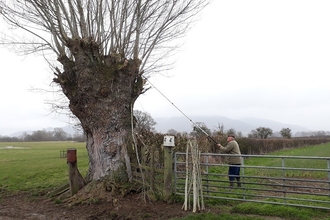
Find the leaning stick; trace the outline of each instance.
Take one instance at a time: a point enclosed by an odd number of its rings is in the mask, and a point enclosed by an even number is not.
[[[183,207],[184,211],[187,211],[188,199],[188,190],[189,174],[189,145],[187,142],[186,153],[186,173],[185,190],[185,199]]]

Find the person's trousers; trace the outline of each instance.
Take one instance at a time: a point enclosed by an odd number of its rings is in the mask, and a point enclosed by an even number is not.
[[[236,177],[237,180],[240,176],[240,164],[230,164],[229,167],[228,173],[229,179],[230,181],[234,181]]]

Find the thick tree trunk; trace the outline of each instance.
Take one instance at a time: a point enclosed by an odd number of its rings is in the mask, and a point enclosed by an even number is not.
[[[106,56],[100,54],[98,45],[93,41],[73,39],[67,45],[73,55],[72,59],[62,55],[58,60],[63,64],[64,72],[57,71],[55,80],[53,81],[60,84],[64,93],[68,98],[70,102],[69,106],[74,115],[80,120],[83,129],[87,137],[87,142],[86,146],[89,158],[89,168],[87,180],[96,180],[106,176],[113,180],[127,181],[130,177],[130,170],[128,152],[128,147],[131,147],[131,116],[133,105],[138,96],[142,93],[143,87],[143,81],[139,72],[140,60],[125,59],[123,55],[116,53]]]

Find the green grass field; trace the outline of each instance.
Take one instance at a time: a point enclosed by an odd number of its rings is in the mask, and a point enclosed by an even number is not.
[[[78,168],[83,176],[86,174],[88,167],[88,161],[87,152],[85,148],[85,143],[67,142],[0,142],[0,190],[15,191],[19,190],[22,191],[41,191],[58,187],[67,183],[68,183],[68,167],[66,162],[66,158],[60,158],[60,152],[72,148],[77,148],[77,154]]]
[[[297,158],[285,158],[283,161],[282,158],[251,158],[246,161],[244,165],[251,166],[257,166],[278,167],[282,167],[282,162],[285,162],[285,167],[290,168],[290,167],[297,168],[307,168],[305,167],[316,169],[327,169],[328,167],[327,160],[306,159],[304,158],[301,159]],[[330,157],[330,144],[324,144],[320,145],[306,147],[294,149],[289,149],[275,152],[268,155],[283,156],[297,156],[320,157]],[[286,177],[303,178],[307,177],[311,178],[320,179],[328,179],[328,174],[324,172],[316,172],[291,170],[287,170],[285,173]],[[273,173],[272,176],[282,176],[282,170],[259,170],[247,169],[247,174],[249,171],[249,175],[265,175],[269,175],[269,171]],[[259,173],[253,173],[257,171]]]

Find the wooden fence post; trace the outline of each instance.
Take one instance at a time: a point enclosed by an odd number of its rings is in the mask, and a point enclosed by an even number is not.
[[[154,192],[155,186],[154,182],[155,174],[155,162],[154,164],[155,158],[155,147],[152,143],[150,151],[150,165],[151,169],[150,170],[150,188],[151,192]]]
[[[79,171],[77,167],[77,160],[76,149],[67,149],[67,162],[69,169],[69,181],[71,196],[77,193],[84,185],[84,180]]]
[[[172,162],[173,164],[172,155],[172,149],[174,146],[174,136],[164,136],[164,144],[163,142],[164,150],[164,199],[165,201],[169,201],[172,194]]]

